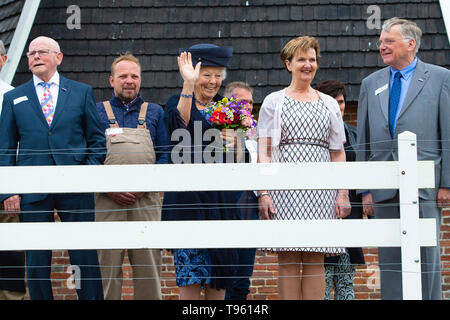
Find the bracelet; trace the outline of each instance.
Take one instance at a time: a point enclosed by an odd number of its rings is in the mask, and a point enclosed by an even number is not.
[[[269,193],[267,192],[263,192],[257,195],[257,197],[258,199],[262,197],[262,196],[269,195]]]
[[[185,94],[181,93],[180,96],[184,98],[193,98],[193,94]]]

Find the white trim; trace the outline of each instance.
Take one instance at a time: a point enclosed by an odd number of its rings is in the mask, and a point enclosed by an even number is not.
[[[4,80],[6,83],[11,84],[15,74],[32,27],[37,12],[40,4],[41,0],[26,0],[23,8],[10,45],[7,54],[8,58],[0,73],[0,79]]]
[[[443,18],[446,29],[446,31],[449,42],[450,44],[450,1],[448,0],[439,0],[440,5],[441,9],[442,17]]]

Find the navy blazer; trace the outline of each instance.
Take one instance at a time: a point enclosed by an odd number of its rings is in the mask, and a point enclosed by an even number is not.
[[[0,121],[0,166],[7,166],[85,165],[102,165],[105,157],[105,138],[95,104],[92,87],[60,76],[59,93],[54,117],[50,127],[48,125],[41,108],[32,79],[24,84],[4,94],[3,106]],[[22,202],[27,203],[39,201],[45,198],[46,194],[28,194],[22,196]],[[8,195],[0,195],[1,202],[12,195]]]

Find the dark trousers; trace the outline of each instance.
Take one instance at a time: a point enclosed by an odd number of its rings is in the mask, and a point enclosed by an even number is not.
[[[254,263],[256,252],[256,248],[247,248],[243,249],[238,249],[238,265],[236,269],[236,278],[233,282],[232,288],[226,290],[225,300],[246,300],[249,293],[250,279],[253,273]],[[242,220],[258,220],[258,201],[253,191],[246,191],[242,193],[238,203],[240,205]]]
[[[236,278],[233,282],[232,288],[226,290],[225,300],[246,300],[249,293],[250,281],[250,277],[252,276],[253,272],[255,256],[256,252],[256,248],[246,248],[244,249],[238,249],[238,263],[239,265],[236,269]]]
[[[436,227],[437,247],[421,247],[421,254],[422,300],[441,300],[442,290],[441,273],[440,246],[439,242],[440,234],[441,209],[437,208],[434,201],[425,201],[420,198],[419,205],[419,212],[420,218],[432,218],[436,219]],[[379,247],[378,251],[380,271],[381,299],[386,300],[398,300],[403,298],[402,289],[402,276],[401,251],[399,247]],[[375,219],[398,219],[400,216],[399,205],[398,207],[399,200],[398,195],[395,199],[375,204]]]
[[[21,204],[21,222],[54,222],[54,209],[56,209],[62,222],[75,222],[94,221],[94,195],[90,193],[88,194],[53,194],[49,195],[42,201],[26,204]],[[103,300],[103,294],[101,274],[96,250],[69,250],[70,262],[72,266],[78,266],[80,271],[80,285],[77,289],[77,295],[80,300]],[[28,250],[26,254],[27,279],[30,297],[33,300],[52,300],[53,296],[50,277],[52,252],[51,250]],[[73,237],[83,237],[83,234],[74,234]],[[36,241],[39,241],[39,235],[36,235]],[[55,243],[59,240],[55,238]]]

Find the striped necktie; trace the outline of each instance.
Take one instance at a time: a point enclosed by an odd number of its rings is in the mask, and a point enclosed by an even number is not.
[[[43,97],[40,102],[43,113],[49,126],[50,126],[54,116],[54,103],[50,88],[54,83],[54,82],[50,83],[46,82],[40,82],[39,85],[43,86],[44,90],[44,94]]]

